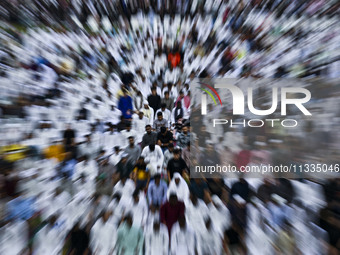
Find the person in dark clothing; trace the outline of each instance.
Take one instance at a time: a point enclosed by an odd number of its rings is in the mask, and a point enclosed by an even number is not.
[[[228,229],[225,230],[224,235],[223,244],[223,248],[227,255],[228,254],[232,254],[236,253],[236,254],[240,253],[241,249],[241,238],[239,228],[236,222],[234,220],[232,223],[232,226]]]
[[[204,166],[213,166],[217,164],[220,164],[220,159],[218,154],[215,150],[212,141],[208,140],[207,142],[206,140],[206,148],[202,154],[201,159],[201,165]]]
[[[284,178],[280,178],[275,180],[277,181],[276,189],[275,193],[286,200],[287,200],[288,203],[292,203],[293,200],[295,196],[295,191],[290,180]]]
[[[176,172],[182,175],[183,175],[187,168],[187,166],[185,162],[180,156],[180,152],[178,149],[174,149],[173,154],[173,158],[169,160],[167,167],[167,171],[169,180],[169,183],[173,177],[174,173],[176,173]]]
[[[81,108],[78,113],[78,119],[77,117],[78,122],[80,120],[88,120],[89,116],[89,111],[85,108],[83,102],[81,105]]]
[[[65,152],[72,152],[74,158],[76,157],[76,153],[75,138],[76,135],[74,130],[72,129],[70,124],[68,124],[66,129],[64,132],[63,137],[63,141]]]
[[[120,121],[117,125],[117,131],[119,132],[125,129],[126,127],[126,122],[123,115],[120,117]]]
[[[239,181],[233,184],[230,193],[230,198],[232,198],[232,196],[236,194],[238,195],[246,201],[248,201],[249,196],[250,192],[249,184],[248,183],[245,179],[241,178],[240,177]]]
[[[265,202],[270,201],[271,196],[274,192],[275,194],[275,185],[272,184],[268,179],[264,179],[264,184],[263,184],[259,187],[257,192],[257,196],[261,201],[267,203]]]
[[[164,154],[164,152],[167,148],[169,144],[169,143],[173,143],[173,135],[169,130],[168,132],[166,127],[161,127],[161,131],[158,133],[157,138],[157,142],[158,144],[161,148],[163,152]]]
[[[161,98],[157,93],[157,91],[155,87],[153,87],[152,86],[151,91],[152,94],[148,96],[147,101],[148,99],[149,105],[152,109],[153,108],[155,114],[156,112],[160,107],[161,105]]]
[[[131,173],[133,172],[133,165],[127,160],[129,155],[127,153],[123,153],[122,155],[122,159],[120,161],[117,165],[117,175],[118,173],[120,177],[119,177],[120,179],[125,178],[123,177],[129,178]]]
[[[195,178],[190,180],[190,184],[189,188],[191,193],[193,194],[198,198],[203,200],[205,198],[205,194],[208,190],[208,186],[206,182],[203,179],[199,178]]]
[[[89,236],[87,232],[83,229],[80,228],[80,224],[78,221],[71,231],[71,254],[76,255],[78,255],[91,254],[89,248]]]
[[[152,131],[151,125],[148,125],[145,127],[146,131],[146,135],[145,133],[142,139],[142,144],[141,142],[142,150],[145,147],[150,145],[151,144],[156,144],[157,140],[157,133]]]

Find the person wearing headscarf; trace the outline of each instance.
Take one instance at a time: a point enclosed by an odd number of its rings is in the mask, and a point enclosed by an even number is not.
[[[131,215],[126,215],[125,220],[119,228],[117,234],[116,247],[115,247],[118,255],[142,255],[143,253],[143,249],[144,237],[143,233],[140,228],[133,226],[133,220]]]
[[[171,194],[176,194],[178,198],[178,200],[185,202],[187,202],[189,199],[190,193],[188,185],[179,173],[174,173],[173,179],[171,181],[168,188],[167,195],[168,199],[169,199]]]
[[[153,125],[154,117],[154,109],[149,106],[149,102],[146,100],[144,100],[143,104],[144,106],[142,110],[140,110],[144,113],[144,117],[145,117],[149,120],[149,124],[152,125]]]
[[[145,235],[145,254],[148,255],[167,255],[169,250],[169,237],[168,230],[166,226],[166,225],[160,223],[159,221],[155,220],[152,227],[150,227],[147,231]]]
[[[194,255],[195,253],[196,246],[195,237],[195,233],[187,223],[184,216],[181,216],[178,221],[179,222],[175,223],[171,232],[171,254],[174,255]]]
[[[211,201],[207,206],[209,210],[209,214],[212,220],[212,222],[215,227],[216,231],[222,236],[223,236],[224,230],[229,228],[231,223],[231,218],[230,213],[228,209],[217,195],[213,195],[211,198]]]

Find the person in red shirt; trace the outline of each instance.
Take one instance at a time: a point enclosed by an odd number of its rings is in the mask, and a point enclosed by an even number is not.
[[[180,63],[181,59],[180,52],[179,54],[178,50],[173,50],[173,51],[169,53],[168,58],[168,62],[170,62],[173,68],[177,67]]]
[[[168,201],[164,204],[161,206],[160,211],[161,222],[167,226],[169,232],[169,236],[170,236],[171,230],[174,223],[176,223],[181,216],[184,216],[185,209],[185,205],[183,202],[179,201],[176,194],[171,194]]]

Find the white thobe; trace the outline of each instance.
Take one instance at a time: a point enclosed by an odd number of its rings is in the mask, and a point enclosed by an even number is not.
[[[163,224],[160,224],[160,229],[156,233],[153,229],[153,226],[150,226],[150,229],[146,232],[145,237],[145,255],[167,255],[169,250],[169,238],[168,231],[167,227]]]
[[[195,246],[196,244],[194,231],[187,225],[185,230],[181,230],[179,224],[180,223],[175,223],[172,228],[171,233],[171,254],[176,255],[194,255],[195,253]]]
[[[94,253],[98,255],[105,255],[110,254],[115,245],[116,236],[117,232],[115,227],[112,223],[108,222],[110,221],[104,222],[102,218],[101,218],[96,221],[96,222],[92,228],[90,234],[90,245]]]

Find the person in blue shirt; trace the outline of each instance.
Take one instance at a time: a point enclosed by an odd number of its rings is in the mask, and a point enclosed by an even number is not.
[[[25,198],[22,196],[20,191],[16,192],[13,199],[6,204],[6,219],[9,220],[18,219],[27,220],[31,218],[34,214],[35,213],[33,205],[34,205],[34,199],[32,198]]]
[[[162,204],[166,202],[167,196],[167,185],[162,179],[161,181],[161,176],[160,174],[156,174],[154,177],[154,180],[150,181],[148,189],[148,194],[149,204],[154,206],[157,208],[159,208]]]
[[[121,96],[119,100],[118,109],[121,110],[122,113],[124,118],[127,119],[131,119],[132,115],[133,104],[132,103],[132,98],[128,95],[126,90],[124,88],[123,92],[123,96]]]

